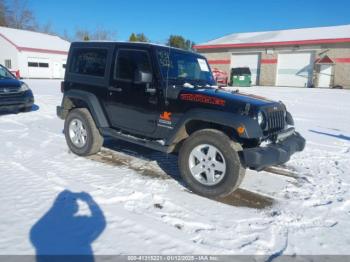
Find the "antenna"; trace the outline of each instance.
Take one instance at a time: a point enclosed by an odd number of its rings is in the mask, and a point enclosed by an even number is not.
[[[171,48],[172,47],[168,46],[169,51],[168,54],[168,64],[167,69],[166,82],[165,97],[165,104],[168,105],[168,101],[167,96],[168,90],[169,78],[170,62],[170,58]]]

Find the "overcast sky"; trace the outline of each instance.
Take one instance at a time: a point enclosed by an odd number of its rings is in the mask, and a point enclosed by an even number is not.
[[[44,23],[51,22],[53,29],[62,34],[65,29],[72,34],[76,28],[85,29],[93,29],[100,27],[116,32],[116,40],[126,40],[132,32],[144,32],[153,42],[165,42],[169,34],[179,34],[198,43],[204,42],[228,34],[236,32],[248,32],[270,30],[350,24],[350,0],[238,0],[178,0],[174,1],[160,0],[131,0],[127,1],[109,0],[61,0],[55,1],[29,0],[29,4],[35,13],[39,22]]]

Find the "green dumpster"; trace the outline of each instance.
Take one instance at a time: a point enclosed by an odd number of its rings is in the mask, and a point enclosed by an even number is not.
[[[251,85],[251,72],[249,68],[250,67],[241,67],[237,68],[232,68],[231,71],[230,80],[230,84],[231,86],[246,87],[250,87]]]

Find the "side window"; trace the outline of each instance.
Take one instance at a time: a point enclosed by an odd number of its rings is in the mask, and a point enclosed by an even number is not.
[[[116,78],[114,79],[133,81],[137,70],[145,72],[152,72],[151,62],[148,54],[146,51],[136,50],[130,50],[122,49],[118,51],[115,72],[114,77]]]
[[[72,73],[102,77],[104,76],[106,67],[107,53],[107,49],[94,49],[78,49],[73,52],[73,60],[70,68],[70,72]]]

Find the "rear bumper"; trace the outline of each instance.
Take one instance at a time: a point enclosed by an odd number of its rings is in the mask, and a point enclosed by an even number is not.
[[[255,170],[261,170],[268,166],[274,165],[278,165],[287,162],[294,153],[302,151],[304,149],[306,141],[299,133],[295,132],[295,133],[280,142],[271,144],[265,147],[248,148],[243,150],[243,159],[245,166]]]
[[[3,95],[0,96],[0,110],[15,110],[30,107],[34,104],[34,99],[33,94],[31,90],[29,90],[19,94]]]

